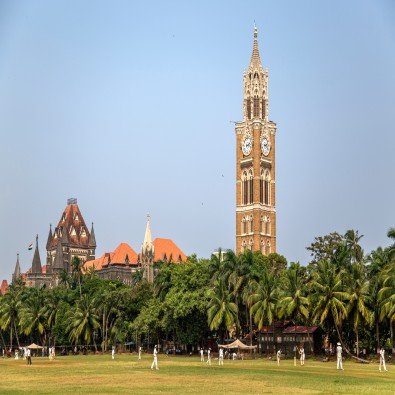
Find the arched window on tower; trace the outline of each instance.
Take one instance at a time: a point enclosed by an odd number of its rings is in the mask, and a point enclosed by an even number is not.
[[[259,178],[260,186],[260,203],[264,204],[264,176],[263,169],[261,169],[260,174],[260,180]]]
[[[248,203],[251,204],[253,203],[253,171],[254,170],[250,169],[248,175],[248,182],[249,186],[248,191]]]
[[[264,119],[266,114],[266,100],[264,99],[262,99],[262,119]]]
[[[270,235],[270,219],[267,215],[267,217],[265,217],[265,233],[266,235]]]
[[[259,99],[256,95],[254,98],[254,102],[253,113],[254,118],[257,117],[259,117]]]
[[[248,204],[248,180],[247,173],[245,170],[242,175],[242,201],[244,205]]]
[[[251,117],[251,101],[250,97],[248,97],[246,103],[247,117],[250,121]]]
[[[266,170],[264,176],[264,204],[269,205],[270,203],[270,174],[269,170]]]
[[[243,240],[242,243],[242,251],[245,251],[246,247],[246,245],[247,245],[245,240]]]

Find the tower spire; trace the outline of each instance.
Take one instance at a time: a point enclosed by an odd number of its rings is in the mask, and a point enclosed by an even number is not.
[[[89,243],[89,247],[97,248],[96,247],[96,242],[95,238],[94,225],[92,221],[90,236]]]
[[[48,250],[51,244],[53,236],[52,233],[52,226],[50,223],[50,228],[47,241],[46,248]]]
[[[32,274],[41,274],[42,272],[41,262],[39,253],[38,244],[38,235],[36,235],[36,246],[34,255],[32,263],[32,271],[31,269]]]
[[[21,272],[19,258],[19,252],[17,255],[17,259],[14,272],[12,277],[13,281],[14,282],[20,278],[21,276]]]
[[[147,214],[147,222],[145,234],[143,244],[143,250],[148,249],[146,248],[151,248],[152,244],[152,240],[150,222],[150,216],[151,215]]]
[[[253,49],[250,63],[250,67],[255,68],[262,67],[259,51],[258,42],[258,30],[254,21],[254,33],[253,38],[254,36],[253,45]]]

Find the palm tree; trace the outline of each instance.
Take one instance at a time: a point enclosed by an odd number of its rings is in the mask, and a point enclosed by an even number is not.
[[[72,265],[72,272],[76,278],[79,285],[80,297],[82,296],[81,284],[82,272],[82,271],[84,264],[81,259],[77,256],[74,256],[71,263]]]
[[[265,270],[262,275],[262,276],[257,284],[256,291],[250,296],[249,301],[251,307],[250,311],[255,323],[257,325],[259,332],[263,327],[266,322],[269,326],[273,324],[276,317],[279,288],[278,289],[279,281],[278,276],[276,276],[273,271]],[[273,343],[274,341],[274,327],[273,329]]]
[[[344,344],[340,332],[342,323],[347,315],[346,302],[349,298],[349,294],[345,290],[343,282],[344,271],[340,270],[337,270],[336,266],[327,260],[318,262],[317,269],[313,274],[311,283],[312,295],[311,303],[315,306],[313,312],[313,320],[317,322],[321,325],[328,320],[335,328],[339,339],[342,344]],[[349,353],[349,349],[345,348],[348,353]]]
[[[358,234],[360,232],[352,230],[348,230],[345,234],[344,239],[345,237],[346,245],[350,251],[352,263],[353,262],[359,262],[362,260],[363,256],[363,251],[359,243],[359,242],[363,236]]]
[[[21,298],[22,288],[17,285],[11,285],[8,292],[0,299],[0,325],[1,329],[5,331],[9,330],[10,336],[10,346],[12,349],[13,343],[13,334],[15,334],[17,341],[18,347],[20,347],[17,326],[19,319],[19,313],[21,306],[22,302]]]
[[[348,295],[349,293],[347,308],[347,315],[352,321],[354,330],[356,337],[356,352],[358,358],[359,356],[359,328],[361,324],[366,323],[369,327],[373,322],[373,314],[368,307],[370,300],[370,291],[369,282],[366,277],[363,265],[358,262],[354,262],[352,266],[351,273],[349,280]]]
[[[237,327],[238,323],[237,319],[238,315],[238,308],[236,303],[232,302],[231,298],[231,294],[226,287],[224,281],[221,279],[216,282],[214,287],[209,291],[208,296],[209,300],[207,313],[209,326],[211,330],[216,330],[222,327],[225,327],[229,334],[235,326]]]
[[[392,349],[394,348],[394,335],[393,324],[395,321],[395,261],[391,261],[383,270],[381,275],[382,281],[382,287],[378,293],[378,298],[380,302],[381,309],[380,314],[380,320],[386,318],[389,320]]]
[[[40,339],[40,343],[45,344],[45,340],[46,336],[45,329],[46,321],[44,311],[44,304],[43,291],[39,289],[34,288],[27,289],[23,299],[22,307],[21,307],[19,315],[19,326],[21,330],[25,335],[29,335],[33,332],[37,331],[38,335],[44,334],[44,339]]]
[[[44,297],[45,299],[45,303],[43,307],[43,314],[45,318],[46,322],[46,327],[48,328],[49,336],[48,342],[54,345],[56,344],[56,340],[54,336],[54,328],[58,321],[59,316],[59,312],[65,296],[63,291],[60,287],[52,289],[47,291]]]
[[[286,272],[284,278],[283,290],[279,302],[279,318],[286,317],[294,321],[295,337],[295,364],[296,362],[296,322],[299,320],[308,320],[309,316],[309,311],[308,309],[310,304],[309,300],[306,296],[306,289],[302,269],[299,263],[294,263]]]
[[[95,349],[97,352],[97,346],[93,335],[94,331],[100,327],[99,322],[99,318],[97,314],[97,310],[95,304],[95,300],[89,294],[84,294],[78,302],[75,310],[70,310],[67,317],[69,323],[67,329],[71,340],[76,344],[81,340],[85,342],[88,346],[93,339]]]

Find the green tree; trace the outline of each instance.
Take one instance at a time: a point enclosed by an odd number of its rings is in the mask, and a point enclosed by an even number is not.
[[[11,285],[8,291],[0,300],[0,326],[3,331],[9,331],[10,347],[13,348],[13,335],[15,334],[17,340],[18,348],[20,346],[17,327],[19,320],[19,311],[21,307],[22,301],[21,299],[22,289],[19,285]]]

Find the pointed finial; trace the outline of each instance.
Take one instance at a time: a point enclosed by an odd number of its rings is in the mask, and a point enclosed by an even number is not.
[[[261,62],[259,53],[258,42],[258,30],[254,21],[254,30],[253,49],[250,63],[250,67],[254,68],[261,67]]]
[[[38,233],[36,236],[36,246],[38,246]]]

